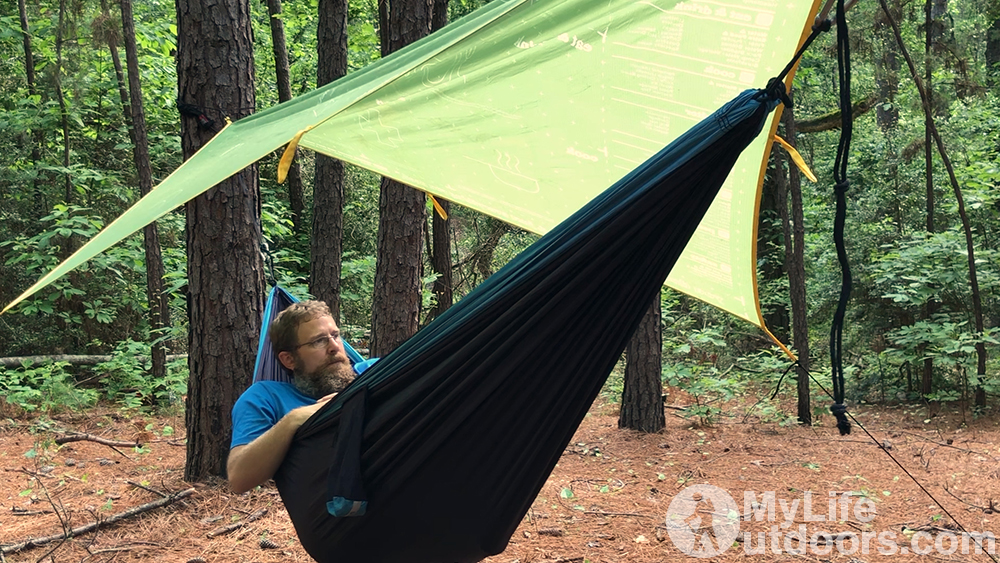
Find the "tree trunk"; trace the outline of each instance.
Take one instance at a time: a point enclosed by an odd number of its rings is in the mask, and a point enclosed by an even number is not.
[[[987,70],[988,83],[994,90],[1000,86],[1000,17],[997,18],[987,30],[986,35],[985,59]]]
[[[781,166],[781,158],[777,151],[774,151],[773,168],[765,177],[759,205],[757,240],[758,257],[757,262],[757,276],[762,284],[784,279],[786,275],[785,268],[785,257],[781,250],[784,224],[783,218],[787,217],[787,180]],[[765,324],[776,337],[783,342],[788,340],[790,325],[789,311],[783,302],[770,303],[762,309],[762,316]]]
[[[665,418],[662,397],[662,352],[660,296],[658,293],[654,302],[643,317],[638,328],[629,342],[626,353],[626,366],[618,427],[644,432],[657,432],[665,427]]]
[[[935,210],[935,197],[933,179],[933,161],[931,128],[933,118],[931,113],[925,113],[925,139],[924,143],[925,155],[926,228],[929,235],[934,233],[935,228],[934,214]],[[925,84],[929,95],[933,99],[932,76],[932,63],[931,52],[935,33],[933,33],[932,0],[925,0]],[[924,358],[921,385],[921,391],[925,396],[933,393],[933,358]],[[930,320],[939,308],[936,300],[932,298],[925,305],[925,318]]]
[[[152,190],[152,176],[144,109],[143,105],[139,64],[131,0],[120,0],[124,46],[127,60],[129,87],[129,112],[126,117],[131,124],[130,136],[133,143],[133,153],[142,197]],[[143,228],[147,286],[147,298],[149,305],[150,335],[154,341],[151,347],[152,367],[151,376],[157,381],[166,377],[166,361],[167,343],[162,339],[164,330],[170,327],[169,299],[165,292],[163,281],[164,271],[157,225],[155,221]]]
[[[36,94],[35,61],[34,63],[30,31],[27,15],[25,0],[18,0],[18,5],[23,44],[26,82],[29,94],[33,96]],[[33,136],[33,141],[31,149],[31,162],[33,167],[37,165],[41,157],[40,150],[44,143],[44,131],[42,127],[35,126]],[[36,202],[42,203],[44,199],[38,188],[37,174],[32,181],[32,189]],[[44,215],[48,206],[42,205],[36,209],[39,213],[36,218]]]
[[[791,196],[791,213],[789,218],[787,198],[782,198],[782,204],[785,246],[785,268],[788,277],[792,324],[792,343],[798,355],[798,362],[802,369],[798,370],[797,385],[797,417],[801,424],[811,424],[811,402],[808,372],[810,368],[810,354],[804,260],[804,218],[800,171],[790,158],[784,158],[788,166],[788,177],[787,194]],[[793,108],[784,108],[782,118],[786,140],[793,148],[797,148],[797,133]]]
[[[450,201],[437,197],[438,202],[450,219],[444,219],[437,212],[433,212],[432,228],[431,263],[433,271],[438,275],[434,282],[432,290],[436,297],[436,305],[429,315],[429,319],[435,318],[446,311],[453,303],[452,267],[450,237],[451,226],[450,211]]]
[[[878,125],[884,132],[895,128],[899,118],[899,112],[895,102],[895,97],[898,92],[900,63],[898,56],[898,48],[884,17],[877,13],[875,19],[875,31],[881,50],[876,59],[875,77],[878,100],[876,111],[876,117]],[[893,0],[891,8],[896,19],[901,15],[899,0]]]
[[[235,401],[251,380],[263,306],[264,285],[260,252],[260,198],[257,168],[254,164],[186,204],[189,308],[189,379],[186,417],[188,437],[185,479],[191,481],[224,475],[231,429],[230,412]],[[177,0],[178,36],[178,100],[201,107],[213,121],[221,122],[225,116],[235,121],[251,113],[255,105],[253,46],[248,2],[240,0]],[[184,117],[182,121],[182,146],[184,158],[189,158],[215,134],[211,127],[199,127],[197,119]]]
[[[421,247],[424,223],[424,197],[422,193],[389,178],[382,179],[380,201],[380,219],[378,231],[378,248],[373,305],[370,350],[373,357],[385,356],[418,330],[421,301]]]
[[[56,37],[56,63],[54,71],[54,84],[60,110],[61,126],[63,137],[63,167],[67,170],[63,173],[64,181],[64,202],[68,205],[73,202],[73,191],[71,177],[69,173],[71,148],[70,144],[68,111],[62,87],[62,67],[63,63],[62,52],[66,11],[66,0],[60,0],[60,4]],[[67,237],[68,253],[73,251],[72,237]]]
[[[318,299],[327,303],[335,319],[340,319],[340,301],[339,292],[342,264],[343,211],[345,195],[344,165],[341,161],[321,154],[316,154],[315,168],[310,267],[310,292]],[[318,53],[317,86],[330,83],[346,74],[348,50],[347,35],[347,22],[348,4],[347,0],[320,0],[318,7]]]
[[[428,313],[428,322],[446,311],[453,303],[452,259],[451,252],[451,233],[450,202],[438,196],[437,201],[449,218],[442,218],[438,212],[432,213],[432,241],[430,252],[432,270],[437,276],[433,284],[432,290],[436,298],[436,303],[433,309]],[[448,22],[448,0],[434,0],[431,21],[431,32],[435,31],[444,27]]]
[[[389,178],[383,178],[381,188],[377,259],[372,319],[371,352],[372,356],[384,356],[416,332],[418,328],[421,299],[422,240],[424,227],[425,197],[422,193]],[[383,37],[388,36],[388,44],[382,43],[382,54],[385,56],[429,34],[433,9],[433,0],[395,0],[388,5],[388,28]]]
[[[272,40],[272,46],[275,62],[276,78],[279,102],[286,102],[292,98],[290,80],[290,67],[283,23],[281,17],[282,7],[281,0],[267,0],[267,4]],[[296,233],[302,233],[304,229],[303,221],[304,204],[300,162],[296,158],[289,167],[287,179],[289,203],[292,215],[293,227]]]

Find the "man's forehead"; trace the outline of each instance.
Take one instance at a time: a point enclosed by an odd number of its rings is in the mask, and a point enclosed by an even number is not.
[[[337,330],[338,328],[332,317],[328,315],[319,315],[300,324],[298,327],[297,331],[299,335],[316,333],[317,334],[327,332],[332,328],[333,330]]]

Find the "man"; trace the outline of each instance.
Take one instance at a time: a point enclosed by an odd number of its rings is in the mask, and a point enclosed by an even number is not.
[[[240,494],[271,479],[284,459],[296,430],[328,401],[345,388],[361,372],[375,361],[370,360],[352,367],[344,348],[338,327],[325,303],[317,301],[303,301],[292,305],[280,313],[271,325],[270,337],[279,361],[294,373],[294,383],[259,381],[251,386],[239,399],[233,409],[233,436],[227,464],[228,477],[233,491]]]

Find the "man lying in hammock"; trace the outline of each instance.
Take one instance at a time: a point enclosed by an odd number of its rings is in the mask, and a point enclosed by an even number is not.
[[[370,360],[352,366],[345,351],[338,328],[326,303],[318,301],[302,301],[291,305],[277,316],[270,329],[272,344],[279,361],[294,373],[294,383],[274,381],[259,381],[250,386],[237,401],[232,411],[233,433],[227,465],[228,478],[233,492],[242,493],[270,479],[283,461],[296,430],[324,404],[345,388],[359,374],[375,361]]]

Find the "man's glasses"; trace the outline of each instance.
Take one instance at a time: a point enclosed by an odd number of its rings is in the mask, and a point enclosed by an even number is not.
[[[295,349],[305,346],[315,350],[326,348],[332,339],[335,343],[339,342],[341,338],[340,334],[326,334],[318,337],[305,343],[297,345]]]

